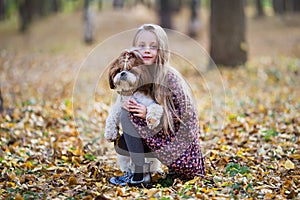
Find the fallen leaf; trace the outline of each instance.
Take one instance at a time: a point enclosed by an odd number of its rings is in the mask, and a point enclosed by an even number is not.
[[[284,165],[284,166],[287,170],[294,169],[295,169],[295,167],[294,163],[290,160],[288,158],[288,161],[287,159]]]

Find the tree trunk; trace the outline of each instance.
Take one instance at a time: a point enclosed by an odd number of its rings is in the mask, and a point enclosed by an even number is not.
[[[30,22],[31,24],[32,16],[32,1],[30,0],[23,0],[25,1],[20,1],[19,7],[18,8],[19,12],[20,26],[20,31],[22,32],[26,32],[28,29]]]
[[[246,28],[245,21],[244,6],[244,2],[240,0],[211,0],[210,32],[210,55],[215,63],[218,65],[233,66],[241,65],[245,63],[247,59],[247,55],[245,35]]]
[[[159,1],[160,5],[159,15],[160,17],[160,24],[163,28],[172,29],[172,15],[171,0],[161,0]]]
[[[89,44],[93,42],[93,28],[92,19],[92,15],[89,4],[90,2],[90,0],[85,0],[84,3],[84,40],[86,44]]]
[[[286,9],[285,4],[285,0],[273,0],[273,9],[275,14],[282,14],[284,13]]]
[[[124,0],[113,0],[113,5],[114,9],[122,9],[124,6]]]
[[[300,1],[298,0],[293,0],[293,11],[298,12],[300,11]]]
[[[61,0],[52,0],[51,7],[52,12],[56,12],[54,13],[61,11],[62,5],[62,4]]]
[[[98,0],[98,10],[101,11],[103,6],[103,0]]]
[[[190,5],[191,15],[189,27],[189,36],[193,38],[196,38],[199,30],[200,28],[200,23],[198,17],[198,12],[200,5],[200,0],[192,0]]]
[[[2,95],[1,88],[0,89],[0,112],[1,114],[4,110],[4,103]]]
[[[7,4],[6,0],[0,0],[0,20],[4,20],[6,17],[6,4]]]
[[[265,15],[264,12],[262,4],[262,0],[256,0],[256,7],[257,13],[257,17],[263,17]]]

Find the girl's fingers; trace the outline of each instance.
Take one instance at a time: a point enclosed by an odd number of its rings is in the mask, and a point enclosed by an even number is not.
[[[129,104],[138,105],[140,105],[133,99],[129,99],[128,103],[129,101]]]
[[[134,113],[136,114],[132,114],[137,117],[143,118],[143,115],[138,113]]]
[[[134,116],[141,117],[141,118],[145,118],[146,116],[146,109],[144,105],[139,104],[138,106],[129,106],[129,112],[132,112]]]

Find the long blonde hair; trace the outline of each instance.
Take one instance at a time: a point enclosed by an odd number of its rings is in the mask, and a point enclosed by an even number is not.
[[[168,132],[168,127],[172,131],[174,131],[174,125],[173,120],[172,113],[182,122],[178,115],[177,115],[175,111],[175,107],[172,98],[172,91],[169,90],[169,86],[167,74],[170,72],[174,74],[178,79],[180,81],[179,85],[181,85],[186,99],[190,98],[191,101],[191,91],[189,86],[182,76],[177,70],[170,66],[169,60],[170,56],[170,52],[168,42],[168,37],[166,33],[163,28],[157,25],[153,24],[144,24],[138,29],[134,37],[133,42],[133,46],[136,47],[138,38],[141,33],[145,31],[152,32],[156,37],[158,44],[158,51],[157,55],[156,62],[153,66],[153,83],[152,81],[153,87],[151,93],[152,98],[159,104],[164,107],[164,114],[162,119],[163,121],[163,125],[166,135]]]

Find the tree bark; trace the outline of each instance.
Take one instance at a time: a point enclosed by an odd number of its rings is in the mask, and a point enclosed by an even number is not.
[[[160,5],[159,15],[160,17],[160,24],[163,28],[172,29],[172,15],[171,0],[161,0],[159,1]]]
[[[293,0],[293,11],[298,12],[300,12],[300,1],[298,0]]]
[[[124,0],[113,0],[113,5],[114,9],[122,9],[124,6]]]
[[[282,14],[286,11],[285,0],[273,0],[273,9],[275,14]]]
[[[52,12],[56,12],[54,13],[61,11],[62,5],[62,4],[61,0],[52,0],[51,7]]]
[[[4,110],[4,103],[2,95],[1,88],[0,89],[0,112],[1,114]]]
[[[256,0],[256,7],[257,13],[257,17],[261,17],[265,16],[265,15],[262,4],[262,0]]]
[[[200,28],[200,23],[198,17],[198,12],[200,5],[200,0],[192,0],[190,5],[191,15],[189,27],[189,36],[193,38],[196,38],[198,34],[198,32]]]
[[[210,55],[213,60],[217,65],[234,66],[241,65],[245,63],[247,59],[247,51],[245,35],[246,30],[245,19],[244,6],[244,2],[240,0],[211,0],[210,32]]]
[[[92,14],[89,6],[90,0],[85,0],[84,3],[84,40],[86,44],[88,44],[92,43],[94,39],[93,36],[93,29],[92,18]]]
[[[20,26],[20,31],[22,32],[26,32],[28,29],[30,22],[31,24],[32,16],[32,1],[30,0],[23,0],[25,1],[20,1],[19,7],[18,8],[19,12]]]
[[[0,0],[0,20],[4,20],[6,17],[6,4],[7,4],[6,0]]]

